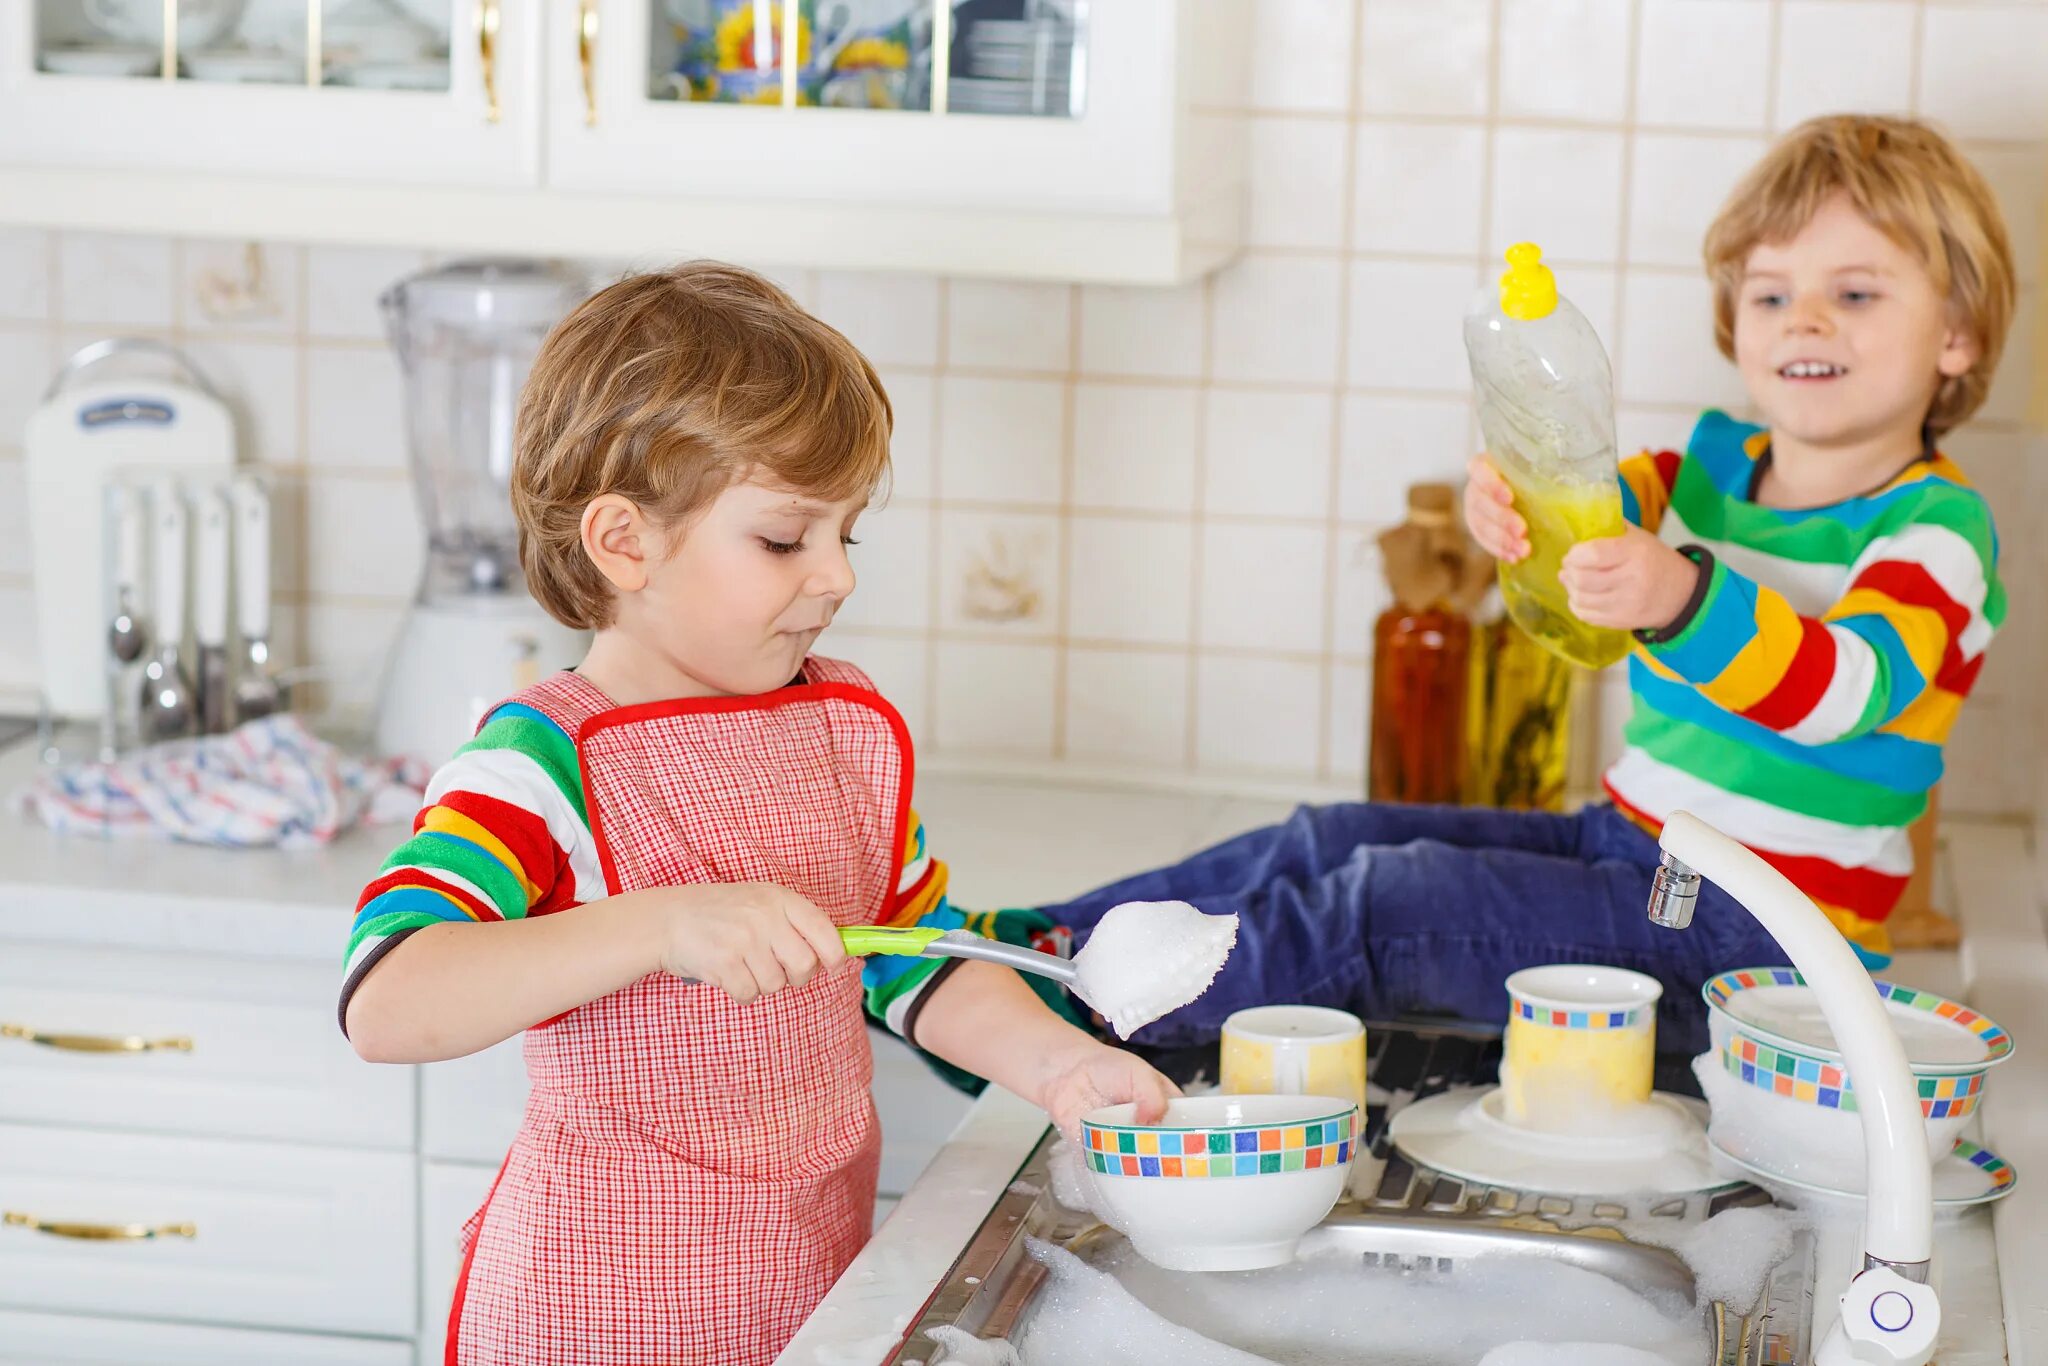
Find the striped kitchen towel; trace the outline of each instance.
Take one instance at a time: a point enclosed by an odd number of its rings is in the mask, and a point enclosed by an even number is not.
[[[23,792],[20,803],[54,830],[110,838],[158,839],[235,848],[302,848],[323,844],[354,825],[408,821],[418,808],[430,771],[415,760],[361,760],[314,735],[296,716],[284,714],[253,721],[225,735],[158,745],[111,762],[84,763],[47,770]]]

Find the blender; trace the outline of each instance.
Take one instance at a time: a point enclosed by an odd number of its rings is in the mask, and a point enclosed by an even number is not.
[[[422,582],[394,649],[377,709],[375,740],[379,753],[443,761],[470,738],[485,709],[580,657],[589,636],[555,622],[529,595],[518,560],[518,535],[508,496],[518,401],[532,361],[547,333],[588,291],[584,279],[557,265],[520,259],[456,262],[400,280],[379,299],[389,336],[402,366],[411,469],[428,543]]]

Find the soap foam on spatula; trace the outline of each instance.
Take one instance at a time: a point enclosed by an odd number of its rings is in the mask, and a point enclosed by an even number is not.
[[[1135,1030],[1197,999],[1215,978],[1235,944],[1239,920],[1236,915],[1206,915],[1190,904],[1175,902],[1127,902],[1106,912],[1075,959],[1079,995],[1107,1019],[1119,1037],[1128,1038]]]

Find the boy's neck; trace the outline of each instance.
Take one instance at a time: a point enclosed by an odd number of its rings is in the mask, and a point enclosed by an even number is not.
[[[596,630],[590,649],[576,671],[620,707],[652,702],[722,695],[719,690],[700,681],[670,659],[642,644],[617,626]]]
[[[1755,499],[1761,505],[1789,510],[1828,506],[1881,489],[1926,452],[1922,432],[1917,429],[1895,430],[1843,443],[1814,443],[1774,430],[1771,435],[1770,463],[1756,489]]]

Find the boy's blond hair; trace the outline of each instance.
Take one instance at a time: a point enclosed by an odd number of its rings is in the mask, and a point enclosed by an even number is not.
[[[1760,243],[1788,241],[1804,228],[1825,200],[1841,192],[1869,222],[1918,259],[1949,303],[1955,322],[1971,332],[1981,352],[1976,363],[1962,376],[1943,379],[1926,415],[1926,426],[1936,435],[1955,428],[1977,410],[1989,390],[2015,308],[2015,278],[2008,233],[1994,194],[1978,170],[1942,135],[1918,120],[1860,115],[1834,115],[1811,119],[1782,138],[1736,187],[1707,233],[1703,252],[1713,287],[1716,342],[1732,361],[1736,298],[1750,252]]]
[[[521,563],[535,599],[564,625],[600,629],[615,620],[614,591],[581,547],[581,519],[591,500],[609,492],[631,499],[663,529],[680,529],[728,486],[752,474],[828,502],[877,491],[888,472],[892,411],[875,371],[846,337],[803,310],[781,288],[749,270],[714,262],[695,262],[623,279],[586,299],[545,339],[521,397],[511,484]]]

